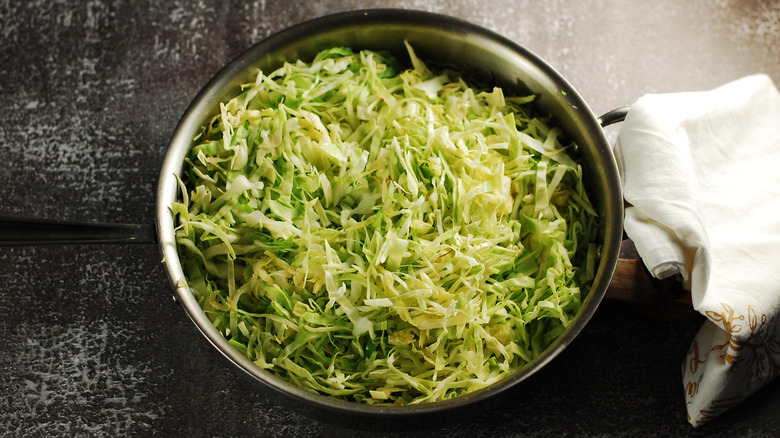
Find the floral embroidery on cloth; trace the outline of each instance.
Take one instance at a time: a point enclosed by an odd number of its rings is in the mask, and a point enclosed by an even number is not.
[[[737,404],[757,389],[780,375],[780,325],[777,318],[769,321],[765,313],[757,314],[753,308],[748,306],[746,314],[738,313],[728,304],[721,303],[722,311],[707,311],[706,315],[710,320],[701,330],[689,349],[683,368],[683,378],[686,400],[689,410],[688,417],[697,427]],[[710,402],[705,406],[699,406],[696,402],[699,388],[704,383],[705,387],[715,387],[721,391],[709,395]],[[709,341],[711,347],[706,351],[700,351],[699,338]],[[722,379],[724,373],[728,384],[719,384],[718,379]],[[694,421],[690,412],[691,408],[698,414]],[[707,367],[701,365],[707,363]]]

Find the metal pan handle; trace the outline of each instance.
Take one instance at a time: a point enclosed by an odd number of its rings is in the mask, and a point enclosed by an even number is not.
[[[623,121],[630,110],[630,106],[624,106],[626,107],[621,107],[608,112],[601,116],[597,120],[602,127],[605,127]]]
[[[83,244],[106,243],[157,243],[157,236],[155,226],[151,225],[123,224],[88,223],[30,219],[6,218],[0,217],[0,246],[48,245],[53,244]]]
[[[657,280],[647,270],[642,261],[638,259],[620,258],[610,284],[605,295],[605,299],[628,303],[645,315],[674,320],[690,320],[701,315],[693,309],[690,292],[686,291],[680,282],[674,279]],[[609,111],[597,119],[600,125],[604,127],[624,121],[631,107],[626,106]]]

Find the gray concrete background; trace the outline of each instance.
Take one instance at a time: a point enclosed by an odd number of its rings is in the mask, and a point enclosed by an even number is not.
[[[192,97],[222,65],[259,40],[290,25],[333,12],[379,6],[428,10],[457,16],[492,29],[532,50],[562,72],[598,114],[631,103],[645,93],[706,90],[748,74],[764,72],[780,84],[780,3],[776,1],[489,1],[485,0],[413,1],[170,1],[0,1],[0,216],[152,224],[156,180],[169,137]],[[695,430],[686,422],[680,364],[701,321],[681,323],[645,318],[612,303],[605,303],[575,342],[540,373],[508,395],[501,406],[406,434],[378,431],[358,431],[312,420],[251,389],[204,340],[171,297],[157,248],[150,246],[0,247],[0,436],[443,436],[458,437],[535,436],[777,436],[780,431],[780,388],[777,381],[706,427]]]

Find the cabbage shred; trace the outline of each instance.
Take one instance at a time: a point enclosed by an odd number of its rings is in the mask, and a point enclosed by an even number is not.
[[[261,72],[204,127],[186,161],[181,177],[182,201],[172,206],[177,222],[176,236],[189,287],[219,332],[258,366],[311,391],[357,402],[407,404],[443,400],[490,385],[537,357],[565,330],[579,310],[593,275],[596,255],[597,217],[583,188],[580,166],[565,152],[560,130],[532,112],[533,97],[506,97],[500,88],[474,89],[451,71],[432,71],[407,47],[414,68],[403,70],[388,54],[337,47],[319,53],[312,62],[288,63],[267,75]]]

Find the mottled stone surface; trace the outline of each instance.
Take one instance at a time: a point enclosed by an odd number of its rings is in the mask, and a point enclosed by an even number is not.
[[[0,216],[139,223],[153,223],[156,179],[168,139],[192,97],[221,66],[255,42],[294,23],[333,12],[361,7],[388,6],[436,11],[464,18],[499,32],[534,51],[569,79],[597,114],[633,102],[644,93],[705,90],[750,73],[765,72],[780,84],[780,6],[777,1],[530,1],[437,0],[401,1],[195,1],[0,1]],[[275,400],[250,388],[206,342],[174,301],[155,246],[0,247],[0,436],[151,436],[363,436],[367,433],[314,421],[278,405]],[[541,372],[509,394],[499,407],[406,435],[373,431],[370,435],[467,437],[522,436],[776,436],[780,431],[780,387],[777,381],[708,426],[695,430],[686,423],[680,363],[701,321],[684,323],[645,319],[606,302],[576,341]]]

